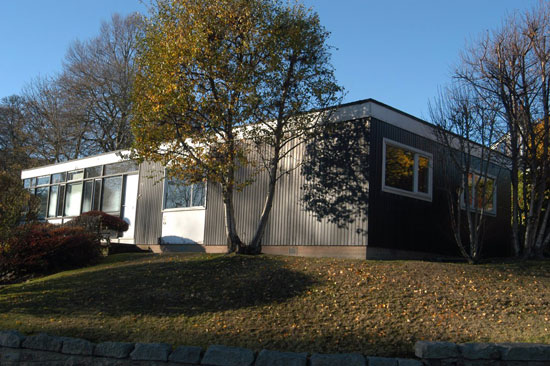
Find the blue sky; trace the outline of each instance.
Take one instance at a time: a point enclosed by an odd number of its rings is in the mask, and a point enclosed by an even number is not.
[[[427,104],[436,94],[439,87],[450,81],[450,74],[467,42],[476,39],[480,34],[499,26],[506,15],[530,8],[536,4],[537,0],[357,0],[304,0],[305,4],[318,12],[323,24],[331,33],[330,44],[337,48],[333,53],[333,63],[337,78],[347,91],[346,102],[369,98],[373,98],[421,118],[429,119]],[[72,41],[89,39],[97,34],[102,20],[108,20],[112,13],[128,14],[135,11],[146,12],[146,7],[138,0],[0,0],[0,98],[13,94],[18,94],[29,81],[38,76],[52,75],[59,71],[67,48]]]

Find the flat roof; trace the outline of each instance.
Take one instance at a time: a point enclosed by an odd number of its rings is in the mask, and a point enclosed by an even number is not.
[[[116,150],[118,151],[109,152],[82,158],[78,159],[70,160],[58,163],[22,170],[21,177],[23,179],[58,173],[69,171],[82,169],[95,166],[119,162],[125,160],[122,154],[129,154],[129,150]]]

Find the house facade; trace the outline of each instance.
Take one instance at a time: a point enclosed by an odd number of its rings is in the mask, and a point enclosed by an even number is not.
[[[460,182],[460,176],[448,165],[446,149],[437,142],[433,125],[374,100],[370,99],[339,106],[332,116],[333,122],[352,121],[365,124],[369,131],[367,166],[368,212],[357,217],[347,227],[340,227],[326,219],[318,220],[316,213],[305,209],[302,189],[306,181],[299,167],[307,152],[303,143],[282,161],[281,168],[286,172],[278,183],[272,211],[262,242],[263,252],[272,254],[361,258],[383,258],[422,257],[435,254],[454,256],[458,254],[451,237],[448,208],[449,181]],[[97,209],[119,216],[130,224],[130,229],[114,242],[133,244],[158,252],[183,251],[222,253],[226,251],[224,212],[220,186],[210,183],[187,185],[175,179],[166,178],[165,166],[150,162],[137,164],[124,158],[124,152],[115,152],[26,170],[21,175],[25,186],[41,199],[40,213],[43,219],[53,223],[62,223],[84,212]],[[491,170],[492,197],[486,211],[486,254],[494,256],[507,256],[510,252],[510,175],[507,169],[494,165]],[[235,194],[235,210],[238,232],[244,242],[252,238],[267,194],[267,174],[259,173],[252,184]],[[251,172],[245,166],[237,172],[240,180],[250,176]]]

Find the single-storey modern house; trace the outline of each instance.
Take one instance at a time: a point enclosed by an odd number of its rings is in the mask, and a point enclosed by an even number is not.
[[[278,183],[274,204],[262,243],[264,253],[291,255],[378,258],[420,257],[427,253],[456,256],[458,252],[451,240],[446,183],[453,174],[444,157],[448,152],[437,141],[433,125],[375,100],[368,99],[339,106],[332,118],[337,121],[354,121],[365,124],[369,129],[367,177],[368,197],[368,217],[356,220],[345,228],[325,220],[318,220],[315,213],[307,210],[302,201],[304,178],[301,169],[292,169],[302,161],[307,149],[300,147],[284,159],[282,166],[289,171]],[[40,213],[43,219],[53,223],[61,223],[89,210],[101,210],[121,217],[130,223],[130,229],[114,241],[146,247],[154,251],[183,251],[226,252],[223,205],[219,186],[210,183],[187,185],[175,179],[165,179],[165,167],[148,161],[140,164],[125,159],[119,151],[21,171],[24,185],[41,199]],[[505,256],[510,253],[510,175],[508,170],[495,165],[491,172],[493,199],[486,211],[486,251],[487,255]],[[259,173],[254,183],[234,195],[238,232],[244,242],[253,235],[265,198],[267,177]],[[249,172],[244,168],[238,172],[244,178]]]

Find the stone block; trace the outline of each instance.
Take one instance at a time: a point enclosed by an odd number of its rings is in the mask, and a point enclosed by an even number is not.
[[[415,345],[415,355],[420,358],[425,359],[438,359],[455,358],[459,356],[458,346],[454,343],[448,342],[438,342],[422,341],[418,341]]]
[[[218,345],[211,345],[207,350],[201,362],[202,365],[217,366],[249,366],[253,364],[254,360],[254,352],[248,349],[236,347],[230,347]]]
[[[168,361],[168,358],[171,351],[171,345],[163,343],[136,343],[134,350],[131,352],[130,356],[132,360],[155,361]]]
[[[14,362],[19,362],[21,358],[21,349],[9,348],[4,348],[0,347],[0,365],[9,364],[7,363]]]
[[[307,362],[307,353],[277,352],[279,351],[262,350],[259,354],[255,362],[255,366],[306,366]]]
[[[459,351],[464,358],[472,360],[481,360],[500,359],[500,348],[496,344],[490,343],[467,343],[458,345]]]
[[[397,359],[398,363],[398,366],[423,366],[423,363],[419,360],[413,359],[409,359],[399,358]]]
[[[115,358],[120,359],[128,358],[130,354],[134,348],[134,343],[118,342],[104,342],[96,345],[94,352],[94,355],[98,356]]]
[[[499,345],[502,360],[534,361],[550,361],[550,345],[546,344],[515,343],[511,343],[507,344],[501,344]]]
[[[496,360],[481,359],[477,360],[463,359],[462,361],[462,365],[460,366],[500,366],[500,361]]]
[[[202,350],[201,347],[185,346],[180,346],[175,349],[170,355],[168,359],[169,361],[174,362],[192,364],[200,364],[200,358]]]
[[[94,344],[86,340],[77,338],[64,338],[62,347],[61,352],[66,354],[79,355],[92,355],[94,350]]]
[[[360,354],[352,353],[354,354],[313,354],[310,359],[311,363],[311,366],[366,366],[366,361],[364,356]]]
[[[396,358],[376,357],[367,357],[368,363],[369,366],[398,366],[398,361]]]
[[[17,331],[13,330],[8,330],[6,331],[0,331],[0,346],[7,347],[15,348],[19,348],[26,337]]]
[[[48,351],[56,352],[60,352],[63,342],[63,338],[53,336],[43,333],[35,335],[29,336],[28,335],[22,343],[22,347],[32,349]]]

